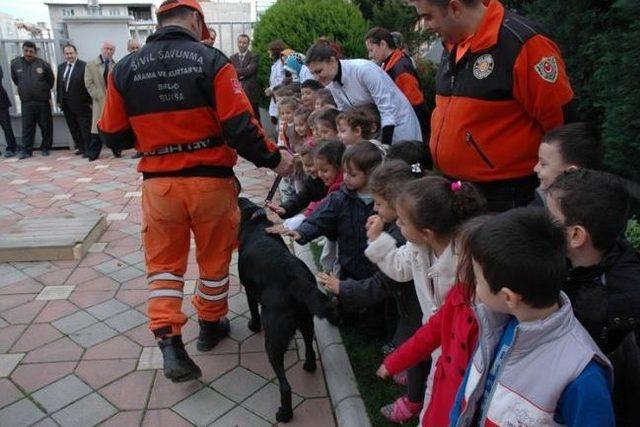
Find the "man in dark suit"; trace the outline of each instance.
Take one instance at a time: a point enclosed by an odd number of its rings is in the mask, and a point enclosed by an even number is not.
[[[76,149],[75,154],[87,157],[85,151],[90,139],[92,110],[91,112],[92,99],[85,86],[84,77],[86,63],[78,58],[77,48],[71,44],[66,44],[63,49],[64,56],[66,61],[58,65],[56,91],[57,89],[57,103],[63,112]]]
[[[1,83],[3,76],[3,71],[0,67],[0,127],[2,127],[4,133],[7,146],[4,155],[5,158],[7,158],[15,156],[17,146],[11,123],[11,117],[10,119],[9,109],[12,105],[8,95]]]
[[[231,56],[230,60],[235,68],[244,91],[251,102],[256,119],[260,122],[259,105],[261,97],[261,92],[258,80],[258,58],[248,49],[251,41],[249,36],[245,34],[240,34],[237,39],[237,46],[239,52]]]

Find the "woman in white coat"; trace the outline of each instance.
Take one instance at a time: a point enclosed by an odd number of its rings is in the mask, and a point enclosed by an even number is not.
[[[265,95],[270,98],[270,103],[268,111],[274,126],[277,122],[278,114],[277,105],[273,96],[273,89],[282,83],[285,77],[284,60],[281,55],[283,51],[287,48],[283,41],[278,40],[271,43],[268,47],[270,56],[274,61],[271,67],[269,82],[269,86],[265,91]]]
[[[381,142],[387,144],[402,140],[422,140],[420,124],[410,103],[384,70],[371,61],[362,59],[342,60],[338,59],[334,50],[327,43],[319,42],[310,48],[306,55],[306,64],[318,81],[331,91],[339,110],[374,103],[380,112],[382,132]]]

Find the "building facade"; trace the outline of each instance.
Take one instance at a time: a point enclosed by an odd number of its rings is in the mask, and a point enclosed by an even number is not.
[[[67,43],[72,43],[77,46],[81,59],[91,59],[99,54],[101,43],[106,40],[113,42],[116,46],[115,58],[118,59],[127,54],[126,47],[127,41],[132,38],[136,39],[143,43],[156,27],[154,2],[150,0],[90,0],[83,2],[79,0],[53,0],[44,2],[48,6],[53,36],[61,58],[61,47]]]

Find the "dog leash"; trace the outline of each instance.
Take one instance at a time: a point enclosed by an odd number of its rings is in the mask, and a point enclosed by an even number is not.
[[[281,182],[283,177],[280,175],[276,175],[276,177],[268,193],[264,203],[264,207],[265,207],[270,203],[271,203],[280,183]],[[288,152],[292,155],[294,154],[290,148],[291,147],[283,146],[285,147],[280,147],[280,149]]]
[[[280,183],[282,179],[282,175],[277,175],[269,191],[265,200],[264,204],[265,208],[273,199]]]

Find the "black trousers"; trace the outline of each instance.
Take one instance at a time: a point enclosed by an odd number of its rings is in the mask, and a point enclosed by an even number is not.
[[[91,135],[91,125],[92,113],[89,108],[85,111],[77,112],[70,111],[69,109],[64,109],[63,112],[71,135],[73,140],[75,149],[84,152],[90,141]]]
[[[16,141],[11,124],[11,120],[8,108],[2,108],[0,111],[0,127],[2,127],[4,133],[7,146],[5,150],[15,152],[17,149]]]
[[[534,198],[536,188],[539,186],[539,181],[536,175],[531,175],[526,177],[508,180],[488,182],[484,183],[474,183],[487,199],[489,212],[497,213],[506,211],[514,208],[527,206]]]
[[[103,146],[102,142],[98,134],[91,133],[90,136],[88,148],[85,152],[90,160],[94,160],[99,157]],[[116,150],[112,149],[114,156],[120,156],[122,151],[123,150]]]
[[[23,127],[22,138],[22,150],[28,153],[32,153],[34,142],[36,129],[36,125],[40,128],[42,136],[42,143],[40,149],[46,149],[48,150],[52,148],[53,124],[50,102],[22,102],[22,123]]]

